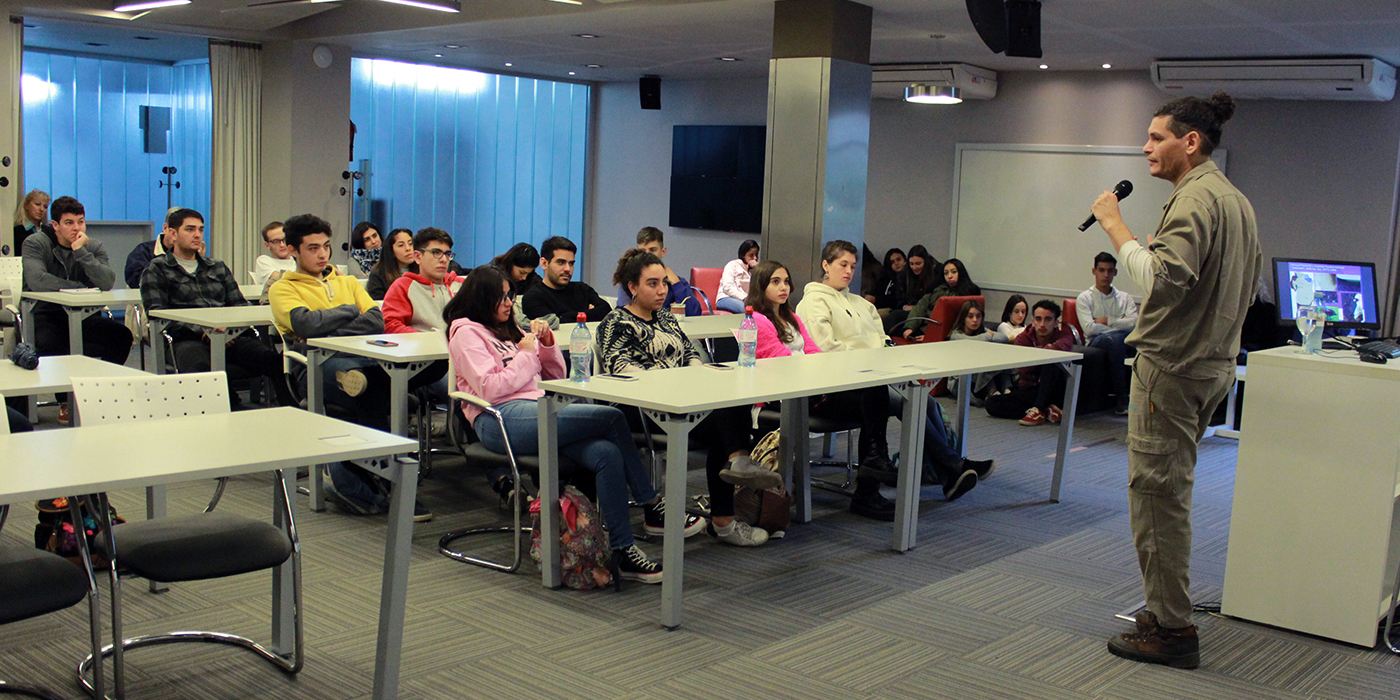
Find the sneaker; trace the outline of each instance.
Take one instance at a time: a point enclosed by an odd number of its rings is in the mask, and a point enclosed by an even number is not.
[[[963,465],[965,469],[971,469],[976,472],[978,481],[984,481],[992,474],[995,469],[995,460],[977,460],[965,459]]]
[[[1159,664],[1177,668],[1192,669],[1199,667],[1199,640],[1197,628],[1193,625],[1178,629],[1161,628],[1154,615],[1138,615],[1134,630],[1112,637],[1107,644],[1109,652],[1122,658],[1143,663]]]
[[[344,393],[350,397],[356,397],[363,393],[367,387],[368,382],[363,372],[359,370],[337,371],[335,377],[337,382]]]
[[[728,466],[719,472],[719,476],[724,482],[758,490],[780,487],[783,483],[782,476],[776,472],[766,470],[756,463],[747,455],[740,455],[729,462]]]
[[[1039,426],[1046,422],[1046,416],[1036,407],[1028,409],[1022,419],[1018,423],[1023,426]]]
[[[644,506],[644,532],[650,536],[664,536],[665,504],[664,499],[660,499],[654,504]],[[704,518],[687,512],[683,532],[686,539],[705,530],[707,522]]]
[[[850,505],[850,512],[856,515],[884,522],[893,522],[895,515],[895,503],[881,495],[877,488],[867,493],[856,493],[852,498]]]
[[[371,515],[385,512],[373,499],[369,498],[367,485],[342,465],[322,465],[323,486],[326,498],[337,505],[342,510],[353,515]]]
[[[64,402],[59,405],[58,422],[61,425],[67,426],[71,424],[71,420],[70,407],[68,402]]]
[[[1051,405],[1048,410],[1048,421],[1052,424],[1058,424],[1061,422],[1063,415],[1061,410],[1058,406]]]
[[[420,501],[415,498],[413,518],[413,522],[426,522],[432,520],[435,515]]]
[[[758,546],[763,544],[768,540],[769,536],[767,532],[761,528],[754,527],[743,521],[735,519],[728,526],[722,527],[710,526],[709,530],[712,536],[727,544],[738,546]]]
[[[635,543],[626,548],[614,550],[617,561],[620,578],[635,581],[646,584],[657,584],[662,583],[663,576],[661,563],[650,559]]]
[[[504,510],[508,510],[515,500],[515,487],[514,480],[508,475],[495,480],[491,485],[492,490],[498,495],[499,503],[499,507]],[[522,487],[520,494],[522,503],[526,498],[526,493]]]
[[[1120,396],[1121,397],[1117,397],[1116,403],[1114,411],[1117,416],[1125,416],[1129,414],[1129,405],[1128,398]]]
[[[950,502],[956,500],[970,491],[976,486],[978,479],[978,472],[974,469],[968,468],[955,478],[951,480],[943,485],[943,491],[946,500]]]

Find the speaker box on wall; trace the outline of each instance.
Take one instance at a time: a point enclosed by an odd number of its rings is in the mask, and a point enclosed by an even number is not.
[[[640,103],[641,109],[648,110],[657,110],[661,109],[661,79],[657,76],[645,76],[639,79],[639,87]]]
[[[1007,0],[1006,5],[1007,29],[1007,42],[1005,55],[1009,57],[1027,57],[1038,58],[1042,57],[1041,37],[1041,2],[1037,0]]]
[[[1003,0],[966,0],[969,17],[982,40],[993,53],[1000,53],[1006,50],[1007,40],[1007,11]]]

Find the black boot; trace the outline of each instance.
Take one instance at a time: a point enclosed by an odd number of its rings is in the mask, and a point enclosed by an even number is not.
[[[893,522],[895,514],[895,503],[883,497],[879,490],[879,481],[862,476],[857,479],[856,489],[851,501],[850,510],[854,514],[873,519],[888,522]]]
[[[897,484],[897,471],[888,455],[888,446],[883,430],[861,429],[858,443],[859,465],[859,476],[873,479],[880,483],[893,486]]]

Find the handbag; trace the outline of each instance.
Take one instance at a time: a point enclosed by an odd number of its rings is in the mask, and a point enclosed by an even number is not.
[[[77,539],[77,530],[74,526],[68,498],[37,500],[38,522],[35,527],[34,539],[35,547],[61,556],[78,566],[82,566],[81,552]],[[106,570],[110,568],[110,562],[103,552],[97,550],[95,541],[100,528],[91,505],[86,500],[80,504],[83,535],[86,539],[94,570]],[[109,518],[113,526],[126,522],[119,516],[114,508],[109,505]]]
[[[781,538],[791,523],[792,495],[782,486],[769,489],[758,490],[736,485],[734,498],[735,506],[735,517],[749,524],[768,531],[770,538]],[[750,457],[757,464],[770,471],[777,471],[780,434],[780,430],[774,430],[765,435],[752,450]]]

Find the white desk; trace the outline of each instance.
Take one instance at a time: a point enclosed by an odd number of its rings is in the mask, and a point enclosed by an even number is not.
[[[295,468],[305,465],[356,458],[381,458],[416,450],[413,441],[293,408],[280,408],[155,420],[0,436],[0,503],[21,502],[284,469],[288,493],[295,491]],[[383,475],[395,482],[390,508],[380,612],[373,698],[395,698],[397,690],[411,544],[413,503],[416,494],[417,464],[414,460],[391,459]],[[279,653],[291,653],[293,641],[291,571],[280,566],[273,573],[276,582],[272,648]],[[141,445],[140,449],[113,450],[113,444]]]
[[[249,303],[253,304],[257,304],[262,295],[263,285],[257,284],[239,284],[240,292]]]
[[[70,354],[81,355],[83,346],[83,335],[81,322],[88,316],[110,306],[133,305],[141,305],[140,290],[119,289],[110,291],[94,293],[77,293],[64,291],[48,292],[22,291],[21,296],[22,312],[24,316],[24,341],[33,346],[34,338],[33,309],[37,302],[49,302],[61,306],[68,315]]]
[[[896,385],[906,397],[901,426],[899,475],[892,549],[903,552],[915,545],[927,394],[926,380],[1020,367],[1081,360],[1081,354],[986,343],[931,343],[897,347],[760,360],[756,368],[721,370],[705,367],[688,367],[637,373],[637,380],[628,382],[598,377],[584,384],[559,379],[538,384],[546,392],[539,404],[540,500],[551,507],[542,509],[542,532],[554,532],[557,527],[557,420],[558,410],[579,397],[639,407],[663,428],[668,435],[665,498],[672,503],[685,503],[688,436],[690,429],[714,409],[782,400],[782,435],[779,460],[789,472],[799,522],[810,520],[807,412],[807,397],[881,385]],[[670,508],[666,513],[661,624],[672,629],[680,625],[683,572],[683,508]],[[1073,363],[1064,401],[1065,409],[1050,497],[1057,501],[1064,463],[1072,435],[1080,366]],[[556,538],[543,539],[542,581],[547,588],[560,585],[559,552]],[[965,446],[971,381],[960,382],[959,419]]]
[[[248,306],[166,309],[149,312],[151,328],[153,353],[156,346],[155,339],[164,329],[169,322],[181,322],[205,328],[209,338],[212,371],[221,371],[225,370],[225,350],[230,330],[241,330],[250,327],[269,326],[273,324],[273,316],[270,306],[252,305]],[[152,365],[156,374],[163,374],[165,363],[158,352]]]
[[[71,377],[127,377],[147,374],[139,370],[80,355],[42,356],[37,370],[20,369],[8,360],[0,360],[0,397],[30,397],[28,412],[31,420],[35,420],[33,397],[40,394],[65,393],[72,390]]]
[[[1367,647],[1376,645],[1378,620],[1384,615],[1400,564],[1400,376],[1400,361],[1381,365],[1360,362],[1353,351],[1331,351],[1332,357],[1299,354],[1297,347],[1282,347],[1249,353],[1249,410],[1242,417],[1222,605],[1224,614]]]

